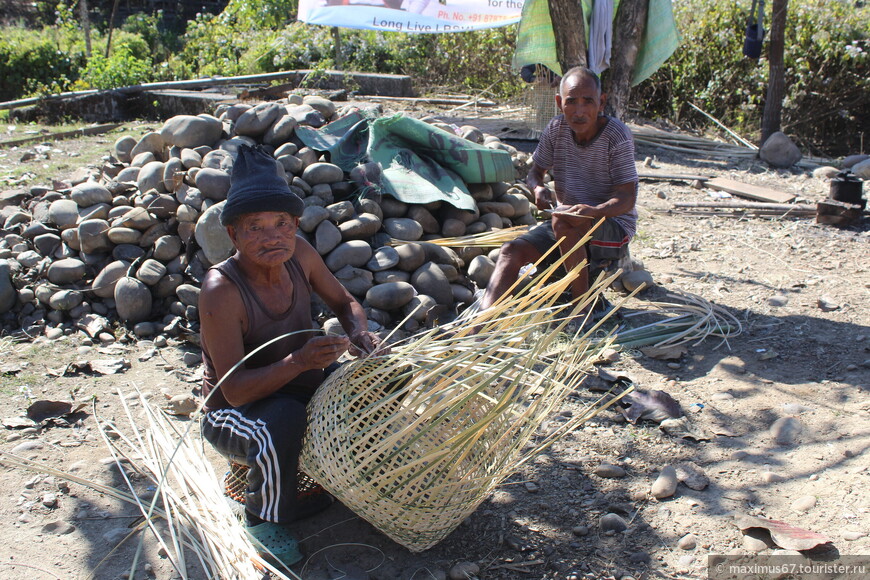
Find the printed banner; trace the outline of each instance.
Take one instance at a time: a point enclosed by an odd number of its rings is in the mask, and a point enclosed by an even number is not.
[[[409,33],[434,33],[457,32],[506,26],[520,21],[524,0],[299,0],[298,20],[306,23],[349,28],[404,32]]]

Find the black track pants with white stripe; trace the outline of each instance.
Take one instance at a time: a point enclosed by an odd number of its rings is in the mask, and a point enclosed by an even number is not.
[[[279,523],[291,523],[295,515],[298,461],[306,425],[306,409],[307,397],[279,392],[258,401],[235,408],[220,409],[207,413],[202,422],[202,435],[222,455],[249,466],[246,500],[246,510],[264,520]]]

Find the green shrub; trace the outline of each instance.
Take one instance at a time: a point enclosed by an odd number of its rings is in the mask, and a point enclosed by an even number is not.
[[[6,27],[0,39],[0,101],[17,99],[30,94],[50,94],[68,90],[71,84],[78,76],[77,72],[85,60],[84,51],[78,52],[61,33],[51,29],[35,30],[28,30],[16,27]]]
[[[342,69],[389,74],[407,74],[428,86],[450,85],[467,89],[487,89],[502,96],[514,93],[518,89],[517,77],[510,71],[510,60],[514,49],[515,26],[472,32],[433,35],[344,29],[340,30]],[[267,47],[260,43],[254,50],[260,50],[258,62],[262,70],[279,70],[305,68],[327,69],[336,67],[334,36],[330,27],[304,25],[297,22],[288,26]]]
[[[147,44],[148,55],[156,61],[167,61],[173,53],[181,48],[181,34],[168,25],[162,10],[152,14],[140,13],[130,15],[121,26],[121,30],[139,38]]]
[[[142,58],[135,55],[132,47],[126,42],[120,41],[113,45],[111,53],[107,59],[103,53],[93,53],[82,72],[76,87],[86,88],[105,89],[136,85],[150,81],[153,77],[151,60],[147,57]]]

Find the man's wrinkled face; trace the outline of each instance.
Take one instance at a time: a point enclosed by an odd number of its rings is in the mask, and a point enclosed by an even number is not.
[[[578,142],[584,142],[593,138],[598,130],[597,119],[604,109],[605,100],[593,79],[582,75],[574,75],[564,80],[559,93],[556,98],[558,105]]]
[[[292,257],[295,250],[299,218],[284,212],[258,212],[243,215],[233,224],[226,227],[234,246],[243,257],[263,266],[274,266],[284,263]]]

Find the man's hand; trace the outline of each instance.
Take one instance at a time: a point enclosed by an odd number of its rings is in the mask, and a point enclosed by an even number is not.
[[[598,208],[584,204],[577,204],[575,205],[560,205],[553,209],[554,213],[558,213],[560,217],[567,218],[570,223],[582,219],[595,218],[602,217]]]
[[[350,340],[350,347],[348,351],[352,356],[359,357],[370,354],[385,355],[390,353],[390,350],[375,333],[364,331],[353,336]]]
[[[554,192],[548,187],[543,185],[539,185],[534,188],[535,202],[536,207],[541,210],[553,209],[556,204],[556,200]]]
[[[329,336],[319,336],[311,339],[300,349],[292,354],[295,360],[304,366],[310,369],[320,369],[325,368],[337,360],[343,353],[347,351],[351,341],[345,336],[339,336],[331,335]]]

